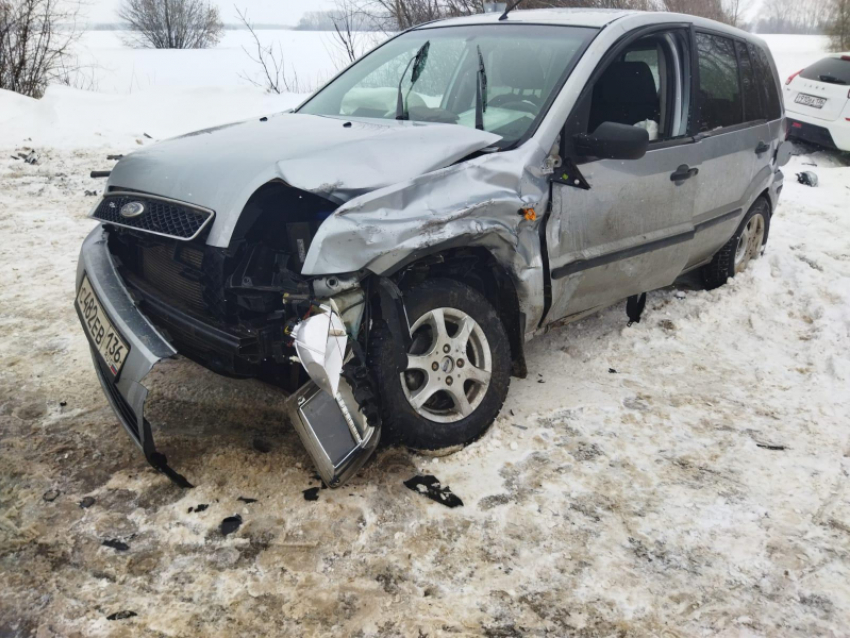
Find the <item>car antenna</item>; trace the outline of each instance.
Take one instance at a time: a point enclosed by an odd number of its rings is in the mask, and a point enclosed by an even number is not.
[[[508,5],[503,14],[500,16],[499,21],[507,20],[508,14],[520,4],[524,0],[516,0],[516,1]]]

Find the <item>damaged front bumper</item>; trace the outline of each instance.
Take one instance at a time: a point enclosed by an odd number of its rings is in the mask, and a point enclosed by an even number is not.
[[[88,332],[84,330],[90,343],[95,370],[108,401],[119,421],[137,445],[141,448],[150,464],[183,487],[193,487],[185,478],[168,466],[166,457],[158,451],[154,443],[150,423],[144,418],[144,407],[149,390],[141,383],[156,363],[177,354],[171,346],[136,308],[114,265],[107,246],[106,232],[99,225],[84,241],[78,262],[76,289],[80,288],[86,276],[103,310],[118,332],[130,347],[118,376],[114,376],[102,360]],[[75,304],[80,321],[84,321],[80,308]]]
[[[107,244],[107,231],[100,225],[84,241],[79,258],[76,282],[77,292],[86,277],[106,317],[130,348],[117,377],[105,364],[88,332],[84,330],[90,343],[95,370],[108,401],[120,423],[143,452],[149,464],[182,487],[193,487],[186,478],[168,465],[166,457],[157,449],[153,437],[151,425],[145,416],[145,406],[150,389],[144,382],[158,362],[176,357],[178,353],[137,307],[116,268]],[[313,460],[320,475],[329,487],[339,487],[364,464],[377,446],[380,436],[380,423],[368,422],[355,396],[362,395],[364,388],[360,386],[355,368],[347,363],[346,372],[342,372],[330,393],[310,380],[284,401],[284,410]],[[315,361],[305,361],[304,354],[298,352],[301,362],[311,375],[315,376]],[[81,322],[85,323],[80,307],[75,304]],[[345,347],[345,337],[339,341]],[[309,319],[299,325],[308,325]],[[338,319],[333,310],[328,311]]]

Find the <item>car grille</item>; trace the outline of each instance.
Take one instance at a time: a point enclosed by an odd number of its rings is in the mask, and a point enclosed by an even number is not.
[[[213,217],[213,212],[192,207],[175,202],[134,194],[116,194],[106,196],[93,213],[91,217],[107,223],[184,240],[192,240],[206,227]],[[134,217],[125,217],[120,213],[121,207],[131,202],[141,202],[145,207],[144,212]]]
[[[141,266],[139,274],[143,280],[159,291],[166,298],[178,301],[189,309],[197,313],[205,314],[207,310],[204,298],[201,269],[203,252],[192,247],[161,245],[154,245],[141,248]]]

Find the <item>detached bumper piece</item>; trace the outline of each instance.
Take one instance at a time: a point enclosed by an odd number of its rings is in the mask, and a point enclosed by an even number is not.
[[[366,462],[376,447],[380,436],[380,416],[371,376],[364,364],[364,356],[356,340],[351,340],[349,352],[349,339],[342,318],[330,306],[314,306],[315,313],[291,327],[298,359],[312,379],[287,400],[287,411],[291,422],[312,458],[323,481],[331,488],[340,486]],[[346,354],[351,356],[345,364]]]
[[[314,462],[320,476],[327,486],[334,488],[342,485],[363,466],[377,446],[380,436],[380,429],[369,423],[355,401],[352,389],[343,378],[339,384],[337,395],[333,397],[311,381],[306,384],[287,401],[287,410],[291,423]]]
[[[143,416],[139,417],[118,389],[112,379],[110,373],[99,358],[98,353],[93,350],[91,352],[97,375],[109,403],[124,428],[141,448],[149,464],[158,471],[164,474],[173,482],[181,488],[190,488],[194,487],[186,478],[168,465],[166,456],[157,450],[153,438],[150,424]]]

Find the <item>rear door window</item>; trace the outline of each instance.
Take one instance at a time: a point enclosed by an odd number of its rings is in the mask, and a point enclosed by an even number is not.
[[[850,85],[850,55],[847,59],[830,57],[821,60],[801,71],[800,76],[806,79],[833,84],[844,85]]]
[[[754,71],[746,45],[740,42],[736,42],[740,71],[743,96],[744,118],[744,122],[750,122],[767,119],[762,107],[761,100],[754,75]]]
[[[743,103],[734,41],[729,38],[702,33],[698,33],[696,37],[697,42],[699,75],[697,115],[697,124],[699,132],[708,132],[720,128],[733,126],[744,122]]]
[[[777,81],[775,77],[766,52],[761,47],[754,45],[749,45],[749,49],[755,77],[763,102],[765,115],[768,120],[775,120],[781,118],[781,105],[777,85]]]

